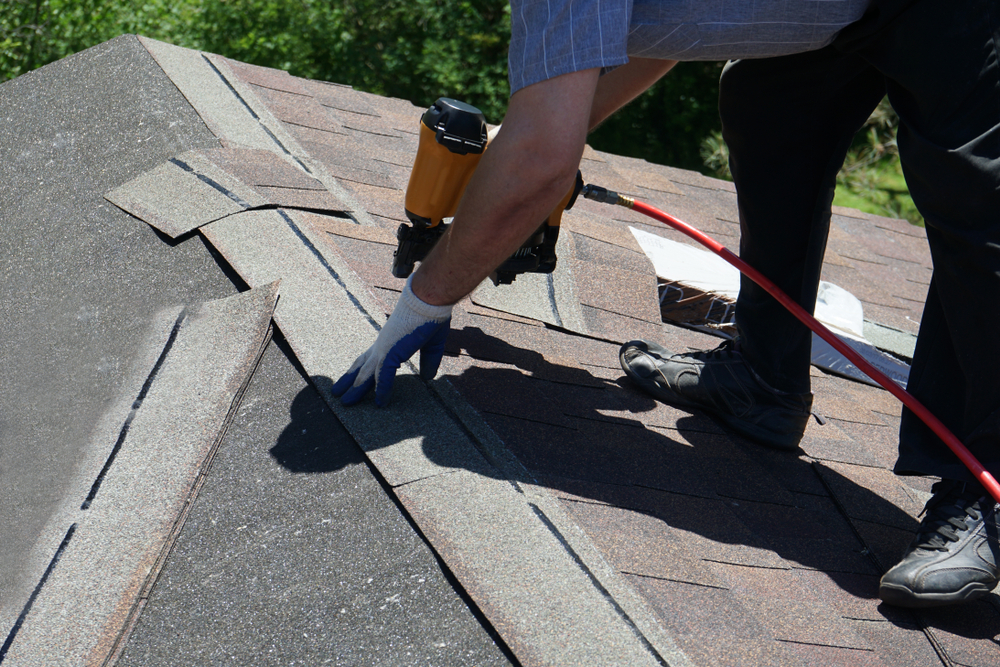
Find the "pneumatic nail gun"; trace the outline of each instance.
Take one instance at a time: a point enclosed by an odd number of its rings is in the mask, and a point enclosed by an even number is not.
[[[463,194],[488,144],[489,139],[484,115],[476,107],[448,98],[440,98],[421,116],[418,150],[405,196],[405,212],[412,226],[402,222],[397,232],[398,243],[391,272],[396,278],[406,278],[412,273],[415,263],[423,260],[450,224],[444,220],[453,217]],[[557,259],[555,249],[563,211],[571,208],[583,186],[582,178],[578,172],[575,185],[533,235],[490,276],[495,284],[511,284],[520,273],[551,273],[555,268]]]

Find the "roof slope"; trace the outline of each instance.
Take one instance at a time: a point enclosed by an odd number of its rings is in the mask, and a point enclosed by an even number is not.
[[[437,380],[425,385],[404,368],[390,409],[379,411],[367,403],[347,410],[329,397],[329,385],[373,339],[403,285],[389,273],[421,109],[410,104],[143,40],[145,46],[217,137],[220,147],[183,151],[108,189],[108,199],[171,236],[200,233],[252,288],[281,280],[274,320],[320,392],[465,590],[523,664],[816,665],[996,664],[1000,616],[997,596],[944,611],[910,612],[879,604],[877,577],[899,557],[914,530],[930,481],[892,475],[900,408],[889,393],[814,370],[815,410],[826,419],[811,421],[799,456],[763,450],[722,429],[708,417],[655,402],[623,380],[616,355],[622,341],[647,337],[677,350],[716,344],[710,336],[661,323],[655,274],[628,227],[683,241],[680,235],[626,211],[581,200],[563,219],[556,274],[521,278],[511,287],[484,286],[456,307],[446,356]],[[922,231],[905,223],[838,208],[834,216],[823,277],[860,297],[868,319],[895,342],[915,334],[932,267]],[[687,221],[735,250],[739,239],[733,185],[693,173],[588,150],[581,167],[585,180],[637,196]]]

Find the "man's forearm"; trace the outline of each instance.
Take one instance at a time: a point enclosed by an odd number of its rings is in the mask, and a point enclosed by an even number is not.
[[[560,76],[522,89],[512,97],[502,129],[483,156],[459,206],[452,224],[417,270],[411,288],[421,300],[434,305],[455,303],[474,289],[501,263],[515,251],[549,214],[572,185],[586,138],[591,106],[600,71],[593,69]]]
[[[572,186],[589,130],[650,86],[672,67],[674,61],[655,61],[639,59],[600,77],[597,69],[566,74],[522,89],[512,97],[503,127],[482,158],[455,215],[454,222],[419,267],[411,284],[414,295],[431,305],[454,304],[473,290],[532,234]]]

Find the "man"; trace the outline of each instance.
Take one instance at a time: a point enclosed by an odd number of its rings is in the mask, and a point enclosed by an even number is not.
[[[829,47],[772,53],[755,50],[748,55],[777,57],[741,60],[728,64],[720,85],[720,110],[739,197],[742,257],[809,310],[814,306],[837,172],[854,134],[886,92],[900,116],[899,149],[914,200],[926,220],[935,268],[910,377],[910,390],[956,434],[995,476],[1000,472],[1000,357],[991,349],[1000,314],[1000,127],[999,2],[979,0],[957,6],[934,0],[875,0],[863,19],[842,32]],[[600,28],[598,58],[584,48],[583,70],[572,57],[549,58],[565,40],[528,7],[514,4],[511,73],[513,95],[503,129],[484,157],[449,230],[410,281],[378,341],[333,388],[346,404],[356,402],[375,384],[377,403],[384,404],[397,365],[421,349],[421,375],[433,376],[442,353],[451,305],[468,293],[524,240],[571,186],[587,131],[664,74],[673,62],[635,59],[600,78],[600,69],[621,65],[623,56],[613,48],[618,18],[607,21],[598,1],[590,26]],[[766,446],[795,451],[809,417],[809,332],[771,297],[744,278],[736,311],[739,338],[712,351],[673,355],[651,342],[632,341],[621,348],[622,369],[641,386],[663,401],[705,409],[738,432]],[[910,550],[883,579],[879,594],[889,603],[910,606],[950,604],[987,594],[998,582],[997,507],[948,449],[908,411],[903,412],[897,473],[941,476]],[[672,3],[637,5],[633,15],[649,22],[636,29],[645,49],[658,42],[647,33]],[[539,59],[519,57],[522,45],[546,64],[542,76],[515,78]],[[538,38],[518,40],[519,20],[527,26],[548,25]],[[575,33],[572,42],[592,43]],[[715,57],[737,55],[716,50]]]

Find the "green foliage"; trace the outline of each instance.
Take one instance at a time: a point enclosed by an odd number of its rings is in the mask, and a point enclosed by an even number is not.
[[[909,220],[912,224],[923,225],[923,220],[910,197],[902,172],[896,140],[898,117],[886,99],[882,100],[856,137],[838,177],[834,204],[848,206],[879,215]]]
[[[320,0],[217,0],[204,2],[201,19],[202,49],[243,61],[286,70],[296,76],[344,83],[369,92],[407,99],[423,107],[442,95],[458,98],[480,107],[492,121],[499,122],[505,110],[508,91],[506,79],[506,53],[509,40],[509,7],[503,0],[464,0],[456,3],[443,0],[351,0],[334,4]]]
[[[677,64],[668,75],[627,107],[611,118],[590,135],[589,142],[595,149],[645,159],[651,162],[700,171],[705,170],[700,153],[702,139],[722,129],[718,114],[718,85],[723,63],[709,62],[690,62]]]
[[[196,0],[144,0],[119,3],[108,0],[0,0],[0,81],[16,77],[33,69],[126,33],[142,34],[184,46],[194,45],[198,41],[194,30],[201,3]]]

